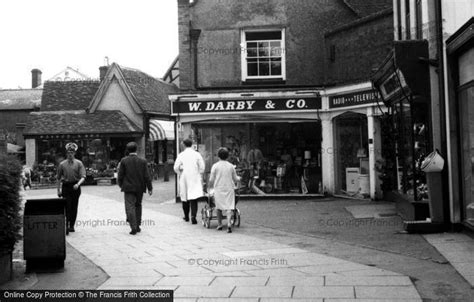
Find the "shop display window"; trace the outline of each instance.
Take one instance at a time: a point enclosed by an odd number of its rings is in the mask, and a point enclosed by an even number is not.
[[[429,112],[427,105],[422,103],[417,103],[411,98],[406,98],[396,103],[391,107],[392,111],[393,136],[395,149],[394,158],[396,173],[396,190],[416,201],[429,198],[425,173],[421,171],[421,163],[426,156],[429,149],[429,137],[427,112]]]
[[[58,164],[66,158],[65,145],[70,141],[74,141],[78,146],[75,157],[83,162],[87,173],[86,183],[93,183],[95,178],[102,177],[113,177],[120,160],[125,154],[125,145],[134,139],[112,138],[92,138],[90,139],[56,140],[37,140],[37,162],[33,168],[32,180],[41,183],[53,183],[57,181],[56,176]]]
[[[205,179],[208,179],[212,165],[218,161],[217,152],[218,148],[222,146],[227,147],[230,151],[229,161],[236,166],[237,171],[242,178],[241,193],[245,194],[322,193],[321,160],[321,126],[318,122],[277,123],[268,122],[264,123],[203,124],[192,124],[190,135],[199,151],[202,155],[206,164]]]

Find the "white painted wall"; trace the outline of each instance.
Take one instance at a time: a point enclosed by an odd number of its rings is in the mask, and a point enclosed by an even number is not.
[[[29,167],[33,167],[36,161],[36,140],[31,138],[25,140],[25,144],[26,160],[26,165]]]
[[[143,128],[142,114],[136,112],[128,100],[117,79],[115,77],[111,83],[96,110],[102,111],[111,110],[119,110],[123,113],[133,122],[140,128]]]

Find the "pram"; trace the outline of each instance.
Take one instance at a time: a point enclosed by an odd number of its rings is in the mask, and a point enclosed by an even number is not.
[[[214,198],[210,193],[206,193],[207,198],[207,202],[205,206],[201,210],[202,219],[202,223],[204,227],[209,228],[211,227],[211,220],[217,220],[217,215],[213,215],[214,211],[216,208]],[[240,181],[238,186],[235,190],[235,208],[232,210],[232,214],[230,218],[230,224],[233,228],[235,226],[240,228],[241,219],[241,215],[240,211],[237,207],[240,197]],[[229,219],[223,212],[222,220]]]

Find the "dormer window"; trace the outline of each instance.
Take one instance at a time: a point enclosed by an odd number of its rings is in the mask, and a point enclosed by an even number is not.
[[[285,51],[284,30],[280,29],[278,30],[246,30],[242,31],[242,43],[243,47],[242,54],[242,81],[257,79],[274,79],[285,80],[286,75],[285,70]]]

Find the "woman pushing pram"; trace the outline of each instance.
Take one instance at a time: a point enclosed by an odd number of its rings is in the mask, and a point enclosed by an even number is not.
[[[218,223],[217,230],[222,230],[223,211],[227,211],[227,232],[231,234],[234,214],[233,211],[235,208],[235,190],[240,178],[237,174],[234,166],[229,162],[227,160],[229,156],[229,151],[223,147],[218,150],[219,161],[212,166],[210,175],[208,188],[211,196],[214,195],[215,204],[217,211],[217,217]],[[208,216],[212,216],[212,213]]]

